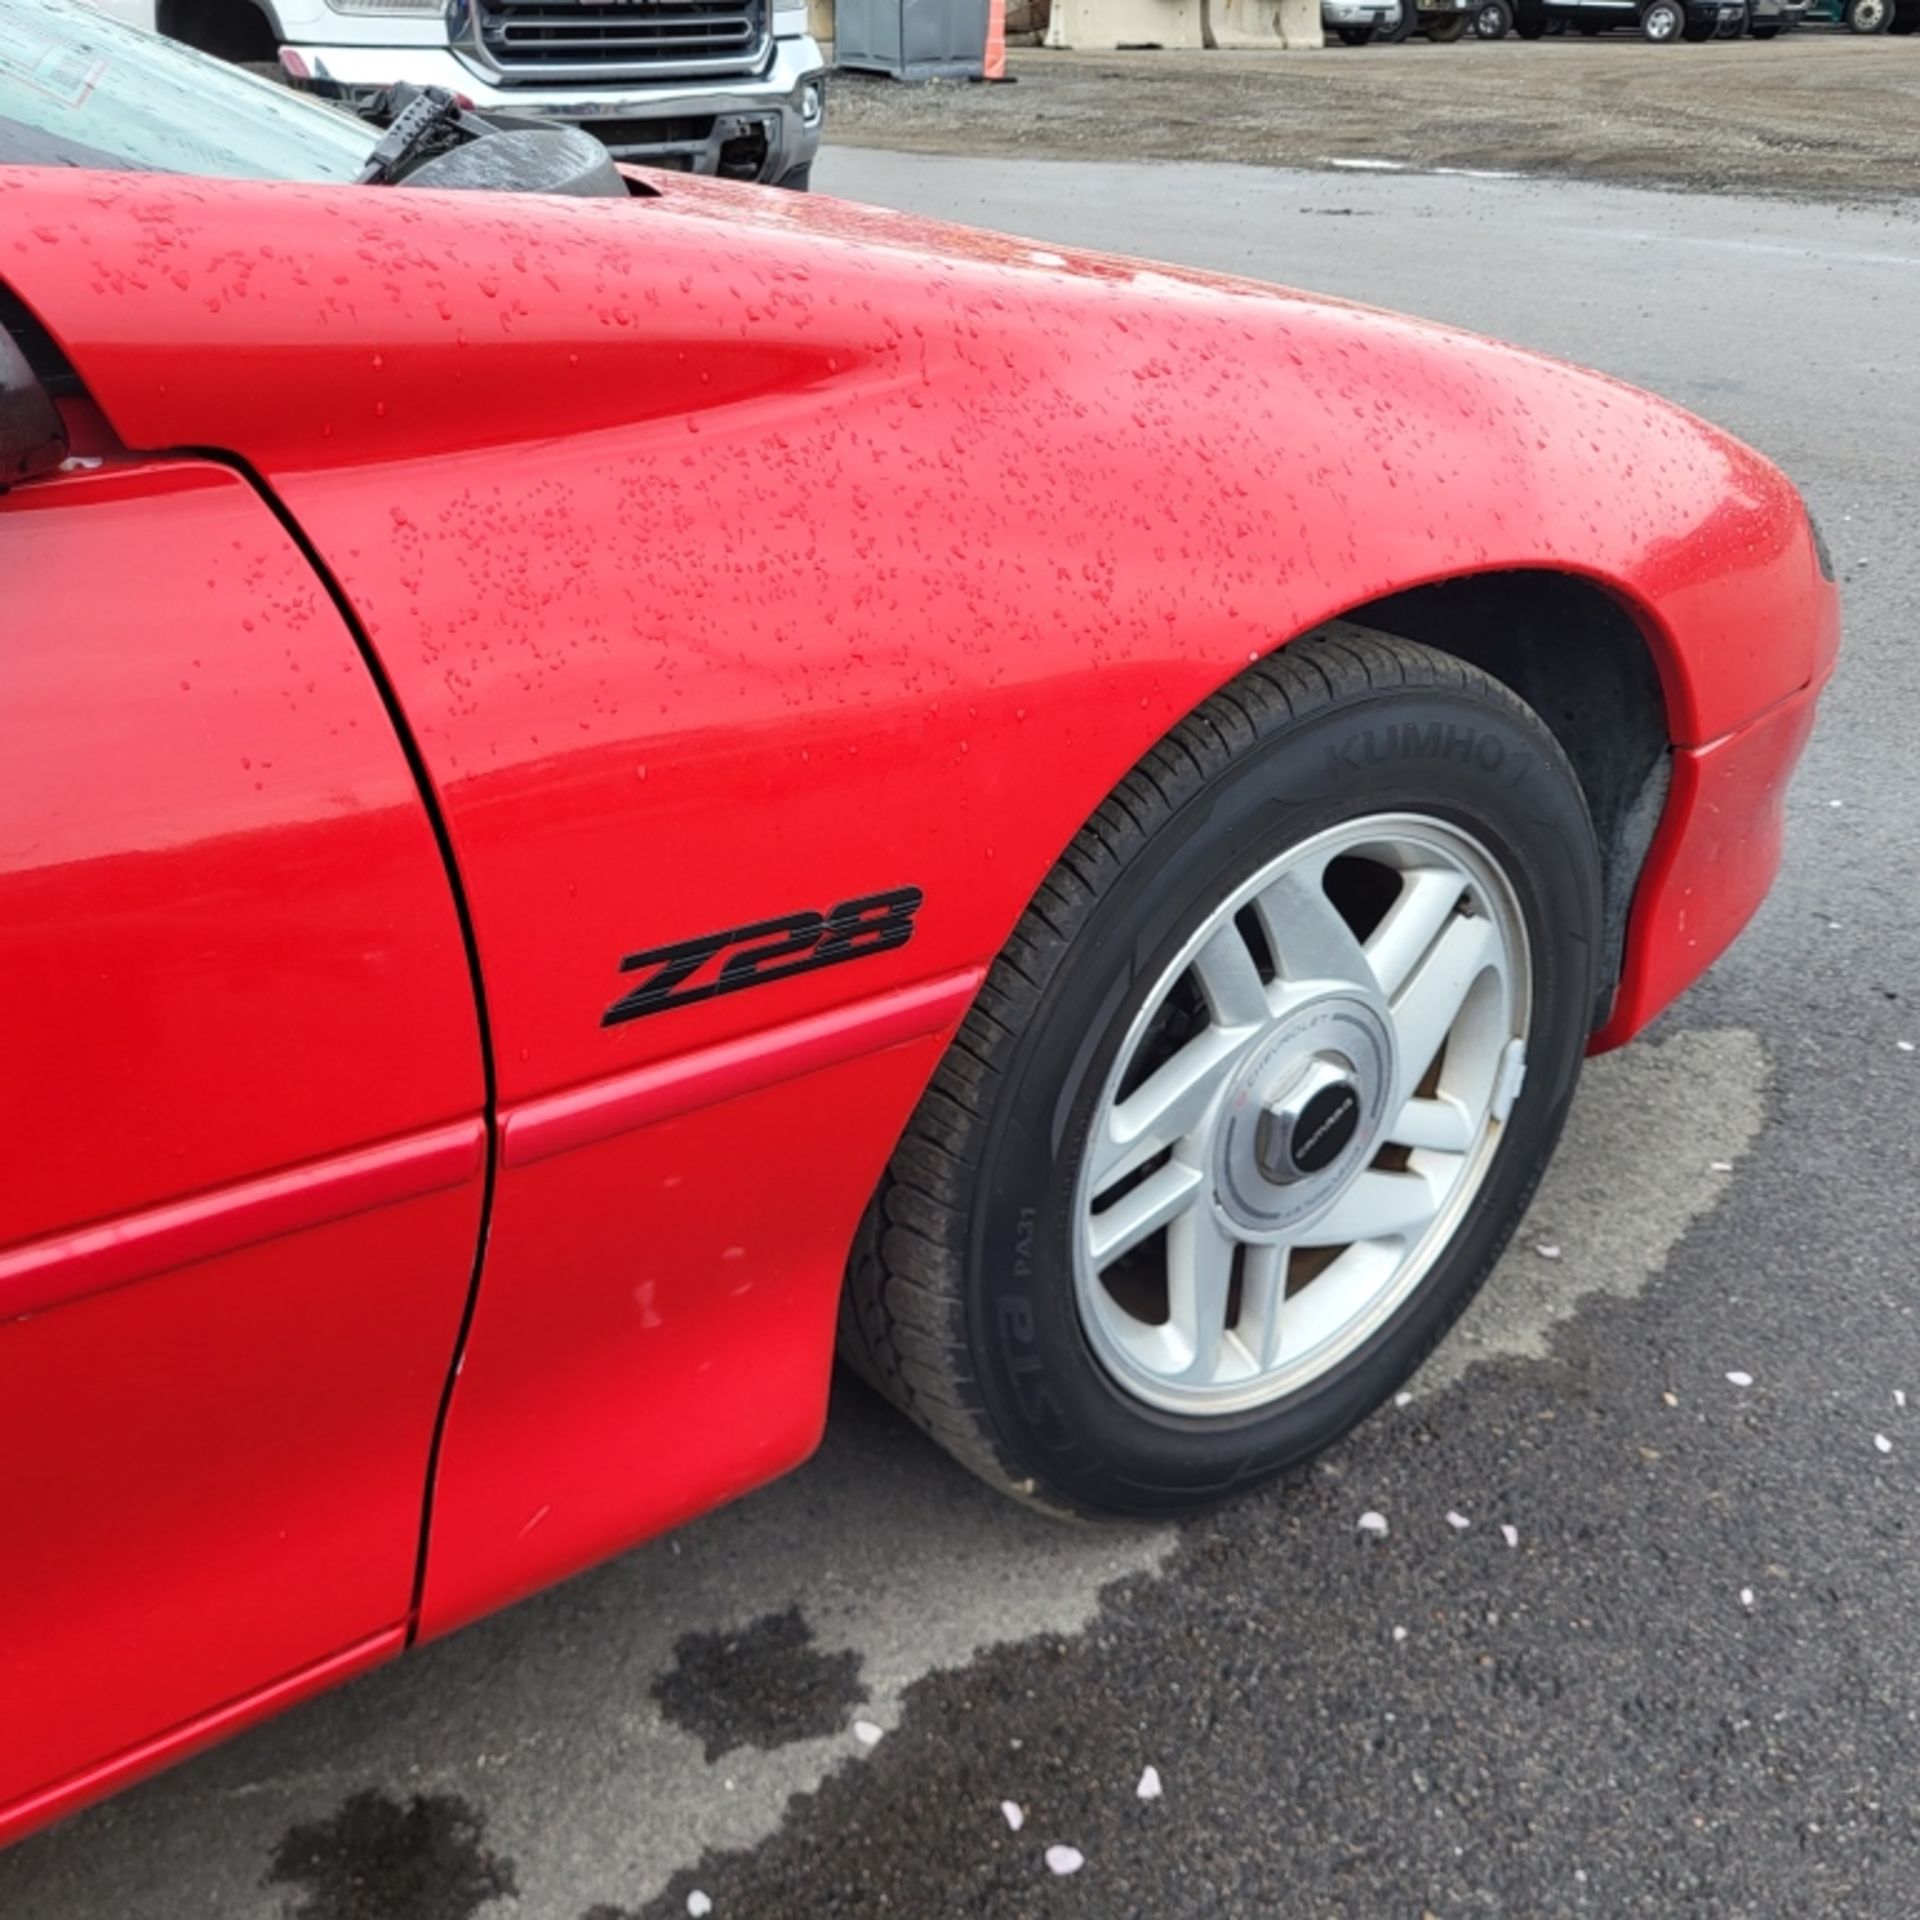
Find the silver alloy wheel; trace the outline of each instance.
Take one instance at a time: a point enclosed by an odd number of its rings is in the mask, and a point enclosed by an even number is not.
[[[1648,38],[1657,42],[1673,38],[1680,28],[1681,23],[1676,11],[1671,8],[1661,7],[1649,16]]]
[[[1512,886],[1485,848],[1455,825],[1425,815],[1368,815],[1314,836],[1261,868],[1219,903],[1160,975],[1131,1023],[1100,1095],[1076,1182],[1075,1288],[1081,1326],[1105,1371],[1129,1393],[1160,1410],[1195,1415],[1237,1414],[1292,1394],[1353,1355],[1408,1297],[1456,1229],[1487,1174],[1523,1076],[1531,1005],[1531,971],[1525,922]]]

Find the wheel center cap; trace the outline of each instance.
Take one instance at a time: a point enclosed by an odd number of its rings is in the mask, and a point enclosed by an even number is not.
[[[1383,1014],[1368,1000],[1340,993],[1318,1000],[1278,1024],[1246,1058],[1217,1113],[1213,1152],[1214,1203],[1235,1234],[1246,1239],[1279,1238],[1328,1201],[1367,1156],[1377,1132],[1392,1076],[1392,1042]]]
[[[1263,1177],[1277,1185],[1286,1185],[1324,1170],[1340,1157],[1358,1130],[1362,1116],[1362,1098],[1343,1061],[1318,1056],[1282,1095],[1269,1103],[1256,1124],[1255,1160]]]

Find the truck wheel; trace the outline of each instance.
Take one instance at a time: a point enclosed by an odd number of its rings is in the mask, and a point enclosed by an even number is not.
[[[1682,30],[1681,38],[1688,43],[1697,44],[1704,43],[1716,37],[1717,27],[1714,22],[1699,22],[1689,18]],[[1738,32],[1728,37],[1739,37]]]
[[[1426,23],[1424,31],[1429,41],[1435,44],[1451,44],[1458,41],[1466,35],[1470,22],[1470,16],[1462,11],[1435,16]]]
[[[1366,46],[1375,37],[1375,29],[1369,25],[1361,27],[1340,27],[1336,29],[1336,36],[1342,44],[1351,47]]]
[[[1846,24],[1851,32],[1861,35],[1870,35],[1885,32],[1891,23],[1894,11],[1894,0],[1850,0],[1846,12]]]
[[[1532,21],[1516,21],[1514,29],[1516,35],[1524,41],[1533,42],[1543,38],[1545,33],[1544,25],[1536,19]]]
[[[1757,41],[1767,41],[1778,37],[1782,29],[1779,24],[1757,25],[1749,23],[1748,30],[1750,37]]]
[[[790,170],[775,183],[782,189],[800,192],[810,191],[811,162]]]
[[[1376,30],[1376,38],[1383,44],[1401,44],[1410,38],[1418,27],[1418,16],[1413,0],[1401,0],[1400,12],[1396,18]]]
[[[1474,17],[1473,30],[1476,37],[1488,40],[1497,40],[1505,38],[1514,25],[1511,10],[1506,0],[1487,0]]]
[[[1055,1512],[1151,1515],[1189,1510],[1270,1478],[1335,1441],[1397,1388],[1464,1309],[1513,1231],[1549,1159],[1578,1076],[1593,1002],[1600,871],[1584,797],[1552,733],[1513,693],[1454,658],[1340,622],[1249,668],[1146,755],[1074,840],[1015,927],[903,1137],[857,1239],[842,1310],[843,1352],[910,1417],[984,1480]]]
[[[1678,40],[1686,29],[1685,12],[1679,0],[1649,0],[1641,13],[1639,25],[1642,37],[1651,44],[1666,44]],[[1855,0],[1855,4],[1862,4],[1864,0]]]

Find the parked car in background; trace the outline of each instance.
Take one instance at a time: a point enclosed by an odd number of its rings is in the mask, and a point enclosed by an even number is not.
[[[826,63],[807,29],[806,0],[96,0],[107,15],[236,63],[281,71],[296,85],[352,103],[400,83],[447,88],[487,112],[513,112],[579,125],[595,135],[618,160],[804,189],[822,133]]]
[[[1804,17],[1808,23],[1844,25],[1854,34],[1871,35],[1887,32],[1897,35],[1911,34],[1920,28],[1920,0],[1812,0]]]
[[[1379,31],[1378,38],[1387,43],[1398,43],[1419,34],[1438,44],[1450,43],[1463,37],[1473,23],[1481,0],[1400,0],[1395,18]]]
[[[1365,46],[1384,30],[1393,27],[1400,19],[1400,0],[1322,0],[1321,13],[1323,29],[1346,46]]]
[[[1654,44],[1738,37],[1747,27],[1747,0],[1510,0],[1514,8],[1514,29],[1522,38],[1537,39],[1555,22],[1587,36],[1622,28],[1637,30],[1642,38]]]
[[[1810,0],[1749,0],[1747,31],[1755,40],[1770,40],[1800,24],[1807,18]]]

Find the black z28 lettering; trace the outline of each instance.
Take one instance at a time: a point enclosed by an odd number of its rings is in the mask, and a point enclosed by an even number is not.
[[[846,900],[825,913],[799,912],[627,955],[620,962],[621,973],[647,972],[647,978],[605,1010],[599,1024],[606,1027],[840,963],[892,951],[909,942],[923,897],[919,888],[907,887]]]

